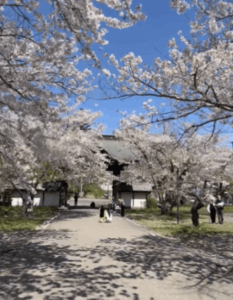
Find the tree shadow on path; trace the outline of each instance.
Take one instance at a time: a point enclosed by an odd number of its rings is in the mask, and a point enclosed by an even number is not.
[[[60,212],[58,218],[57,218],[52,222],[54,223],[62,221],[64,221],[72,219],[80,219],[85,218],[92,217],[96,215],[96,211],[94,210],[77,210],[75,211],[71,210],[66,210],[68,211],[64,211]]]
[[[121,238],[108,238],[101,240],[99,244],[92,248],[65,246],[58,246],[57,240],[66,240],[70,238],[67,232],[50,231],[24,232],[5,234],[0,234],[1,247],[0,258],[0,298],[5,300],[18,299],[28,300],[32,299],[55,300],[66,299],[70,300],[79,299],[132,299],[136,300],[153,299],[151,295],[147,298],[140,293],[137,284],[138,280],[149,283],[156,288],[158,281],[162,283],[174,273],[183,275],[187,278],[186,289],[196,288],[199,293],[206,293],[214,299],[218,299],[214,287],[215,283],[223,284],[231,286],[233,279],[233,236],[205,237],[187,237],[172,239],[149,235],[144,235],[139,238],[128,240]],[[225,295],[221,294],[221,299],[225,299],[224,296],[233,297],[233,290],[231,296],[229,292]],[[132,285],[126,284],[127,279]]]

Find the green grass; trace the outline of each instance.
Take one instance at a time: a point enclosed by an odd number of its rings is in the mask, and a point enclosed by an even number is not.
[[[22,213],[21,215],[22,208],[20,207],[13,207],[9,206],[9,207],[0,206],[0,231],[8,231],[6,232],[12,231],[31,230],[35,230],[37,226],[41,224],[45,221],[51,218],[57,214],[58,210],[58,208],[54,207],[34,207],[33,210],[33,218],[28,218],[26,219],[22,218]]]
[[[217,224],[209,224],[209,216],[205,206],[199,212],[199,227],[193,227],[191,220],[190,206],[181,206],[180,209],[180,224],[177,224],[176,215],[176,206],[173,210],[172,215],[162,216],[158,208],[148,209],[132,209],[126,210],[126,214],[130,216],[144,226],[148,227],[157,233],[166,236],[173,236],[185,234],[217,235],[218,234],[233,234],[233,217],[231,221],[225,220],[223,225]],[[233,216],[233,207],[227,206],[224,209],[224,218],[227,219],[227,216]]]

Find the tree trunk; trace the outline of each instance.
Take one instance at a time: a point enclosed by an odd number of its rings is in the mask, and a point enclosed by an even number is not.
[[[25,218],[27,217],[27,212],[28,214],[27,209],[27,201],[23,196],[22,199],[23,203],[22,208],[22,217]]]
[[[165,199],[163,199],[163,200],[160,207],[161,213],[161,215],[168,215],[166,214],[170,213],[170,206],[169,208]]]
[[[161,207],[161,215],[166,215],[167,213],[166,207],[163,205]]]

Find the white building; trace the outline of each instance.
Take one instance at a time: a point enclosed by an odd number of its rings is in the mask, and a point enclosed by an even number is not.
[[[124,171],[124,168],[128,166],[131,162],[136,161],[138,157],[137,151],[127,148],[124,142],[120,140],[113,136],[108,135],[104,135],[101,141],[103,151],[106,153],[110,160],[107,170],[113,174],[111,175],[118,177],[120,181],[114,181],[110,187],[110,182],[106,185],[105,190],[108,195],[111,187],[112,192],[112,196],[115,202],[117,203],[119,199],[123,200],[125,206],[129,208],[140,207],[146,207],[146,200],[148,196],[152,190],[152,185],[145,183],[139,183],[131,182],[130,178],[126,181],[132,184],[128,184],[121,179],[121,175]]]
[[[60,204],[61,193],[59,191],[53,190],[48,190],[44,188],[43,188],[41,184],[39,184],[36,190],[38,192],[34,195],[33,204],[35,206],[59,206]],[[2,199],[4,202],[4,198],[6,198],[5,202],[6,201],[10,201],[12,206],[20,206],[24,203],[23,202],[21,194],[26,198],[28,194],[26,190],[18,184],[15,184],[15,185],[17,189],[14,189],[10,186],[5,186]]]
[[[152,188],[151,189],[151,185],[144,183],[135,183],[131,185],[123,182],[120,182],[114,181],[113,189],[114,199],[117,204],[120,198],[125,206],[125,207],[130,208],[145,208],[146,206],[146,201],[148,196],[151,192]]]
[[[59,192],[50,192],[39,190],[37,190],[37,194],[34,196],[33,203],[34,206],[59,206],[60,196]],[[21,196],[18,191],[14,190],[13,192],[12,190],[11,197],[12,200],[11,205],[14,206],[21,206],[23,203]],[[22,191],[25,195],[26,197],[26,192],[24,191]]]

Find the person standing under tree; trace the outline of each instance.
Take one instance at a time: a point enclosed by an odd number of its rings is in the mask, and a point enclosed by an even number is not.
[[[191,209],[192,220],[193,226],[198,226],[199,224],[199,217],[198,210],[202,208],[205,205],[201,202],[199,201],[201,200],[196,199],[193,204],[192,208]]]
[[[219,224],[223,224],[224,219],[223,218],[223,211],[225,203],[222,201],[220,196],[218,196],[215,206],[216,206],[218,218]]]
[[[76,192],[74,196],[75,207],[76,206],[77,206],[79,194]]]
[[[33,205],[34,195],[30,193],[29,192],[27,199],[27,212],[32,212],[33,210]]]
[[[216,210],[212,200],[211,200],[207,207],[207,210],[210,216],[210,223],[213,223],[211,224],[215,223],[216,217]]]

